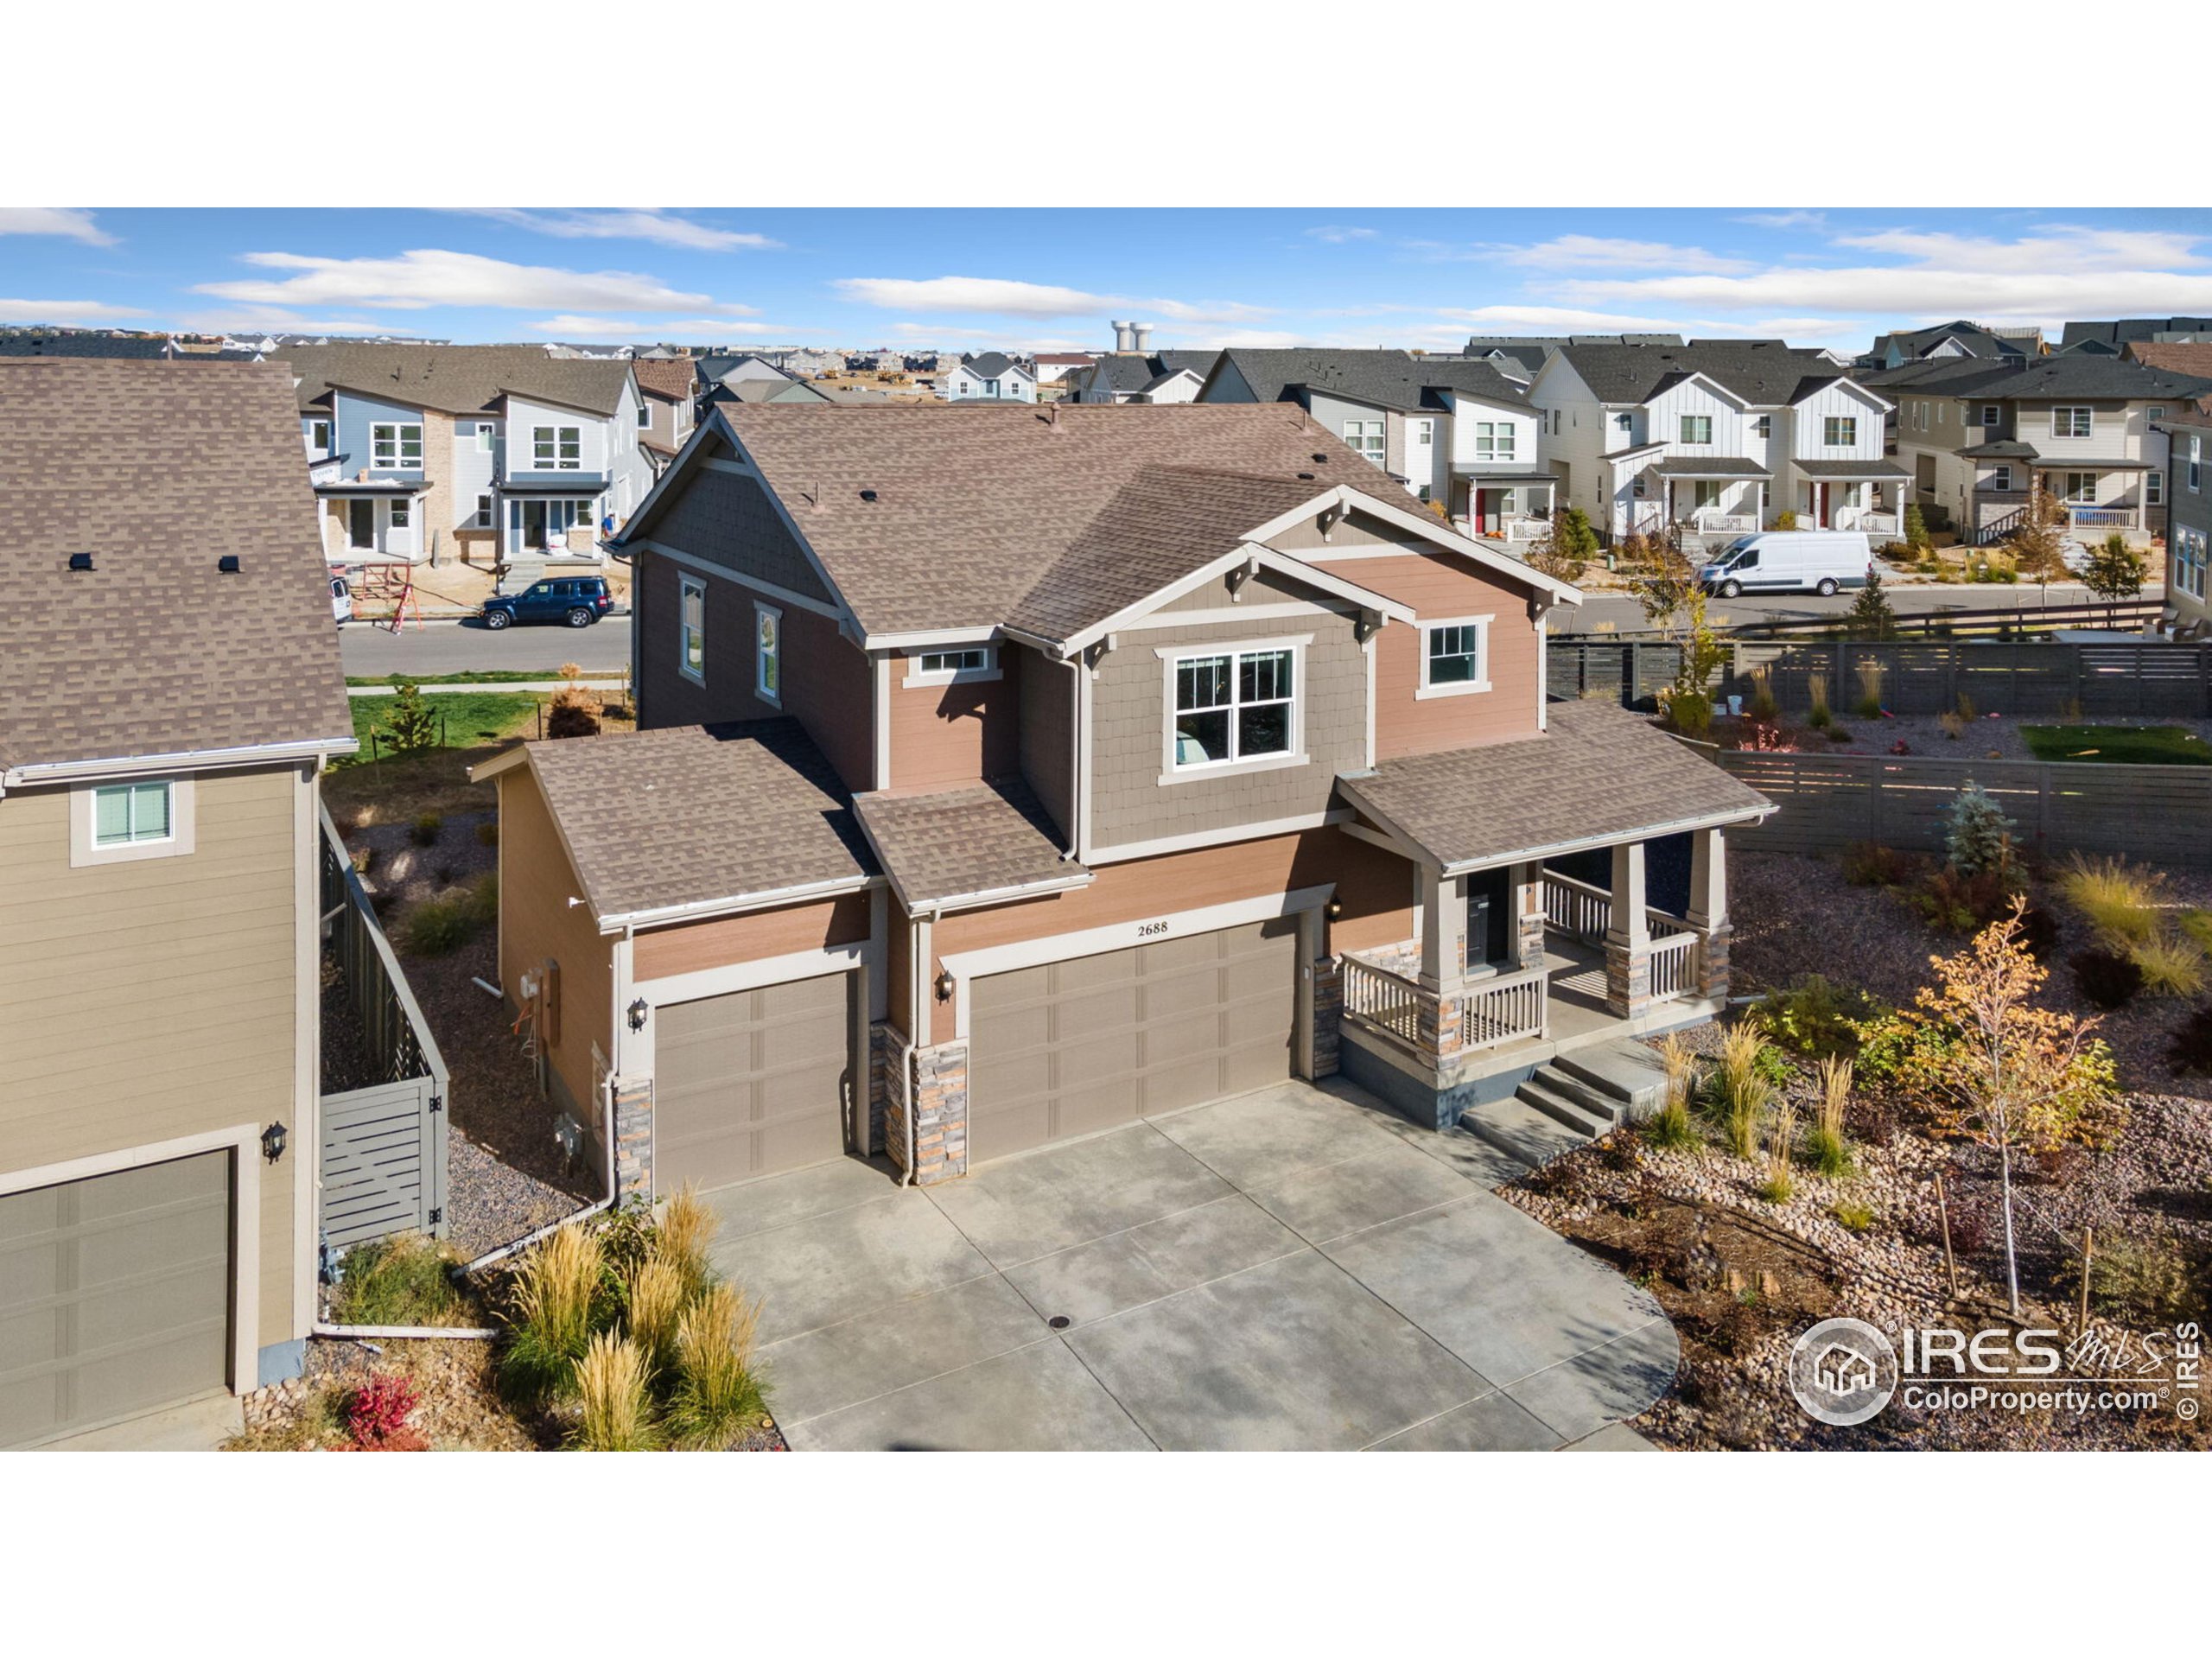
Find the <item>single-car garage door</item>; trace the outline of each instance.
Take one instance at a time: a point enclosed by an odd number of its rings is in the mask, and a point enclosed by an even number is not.
[[[654,1187],[664,1195],[691,1181],[703,1186],[725,1185],[835,1159],[844,1151],[844,1086],[849,1067],[849,973],[833,975],[663,1007],[658,1010],[654,1063]]]
[[[970,992],[970,1164],[1282,1080],[1289,1075],[1295,1012],[1296,918],[1289,917],[980,978]]]
[[[43,1440],[226,1387],[231,1342],[231,1154],[215,1152],[0,1197],[0,1446]]]

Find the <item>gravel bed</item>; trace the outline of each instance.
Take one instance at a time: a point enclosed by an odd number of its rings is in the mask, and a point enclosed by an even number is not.
[[[365,849],[370,855],[363,880],[372,892],[394,906],[407,906],[456,886],[466,886],[498,868],[498,847],[480,842],[475,833],[479,824],[497,823],[497,812],[456,812],[446,815],[436,841],[427,849],[413,844],[411,824],[398,823],[358,825],[345,836],[348,849],[358,855]]]
[[[385,1081],[382,1072],[371,1060],[365,1029],[360,1020],[336,950],[326,943],[321,956],[321,1093],[327,1095],[343,1092]]]

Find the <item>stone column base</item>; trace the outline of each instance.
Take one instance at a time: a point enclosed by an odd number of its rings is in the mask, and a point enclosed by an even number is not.
[[[1609,936],[1605,944],[1607,1008],[1621,1019],[1637,1018],[1655,1006],[1657,1000],[1651,995],[1649,947],[1634,950],[1626,942]]]
[[[1709,998],[1725,997],[1728,993],[1730,979],[1730,957],[1732,927],[1724,924],[1708,933],[1698,950],[1698,992],[1700,996]]]
[[[1319,958],[1312,963],[1312,1075],[1316,1080],[1338,1073],[1341,1050],[1342,982],[1341,958],[1332,956]]]
[[[613,1092],[614,1136],[615,1201],[620,1204],[638,1197],[649,1203],[653,1200],[652,1137],[653,1084],[650,1078],[611,1077],[607,1085]]]
[[[912,1052],[914,1131],[913,1172],[917,1185],[925,1185],[965,1174],[968,1167],[969,1090],[969,1046],[963,1040]]]

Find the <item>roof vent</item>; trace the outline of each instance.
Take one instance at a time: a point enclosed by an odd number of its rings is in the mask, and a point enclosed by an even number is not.
[[[865,502],[874,503],[878,499],[878,492],[872,488],[863,488],[859,492],[860,499]]]
[[[87,551],[70,554],[68,560],[68,569],[72,571],[90,571],[94,569],[93,556]]]
[[[218,562],[218,569],[219,573],[228,575],[238,574],[241,569],[239,556],[234,555],[219,555]]]
[[[1317,463],[1325,464],[1328,459],[1326,452],[1313,452],[1311,459]]]
[[[1316,478],[1316,474],[1308,471],[1300,471],[1295,474],[1298,480],[1306,481],[1313,481]]]

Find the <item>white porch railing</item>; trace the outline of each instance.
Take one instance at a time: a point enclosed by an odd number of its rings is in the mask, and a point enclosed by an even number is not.
[[[1531,543],[1541,540],[1549,527],[1549,520],[1522,517],[1506,519],[1504,525],[1504,538],[1510,543]]]
[[[1897,536],[1902,533],[1900,517],[1897,513],[1863,508],[1837,508],[1833,514],[1834,528],[1840,531],[1858,531],[1871,535]]]
[[[1754,532],[1759,528],[1757,513],[1730,512],[1709,507],[1695,510],[1694,522],[1697,530],[1705,534]]]
[[[1347,954],[1342,963],[1344,1012],[1418,1047],[1420,1036],[1419,1007],[1421,992],[1417,982]]]
[[[2067,514],[2071,527],[2079,530],[2133,529],[2136,526],[2137,509],[2132,505],[2115,508],[2089,508],[2069,507]]]
[[[1458,993],[1461,1052],[1477,1051],[1528,1038],[1541,1038],[1548,1035],[1547,968],[1540,967],[1473,982]]]
[[[1655,1000],[1665,1000],[1681,995],[1690,984],[1694,951],[1698,943],[1697,935],[1688,931],[1653,939],[1648,969],[1650,994]]]

